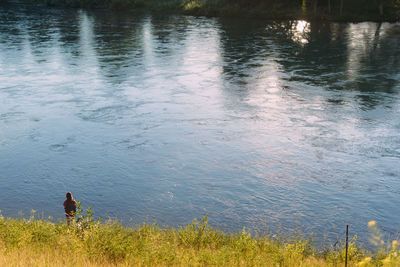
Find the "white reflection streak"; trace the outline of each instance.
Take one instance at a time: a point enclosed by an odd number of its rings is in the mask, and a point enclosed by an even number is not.
[[[347,79],[352,81],[356,80],[359,74],[360,68],[360,61],[365,55],[370,53],[369,48],[372,43],[375,33],[370,29],[374,29],[370,23],[360,23],[358,24],[349,24],[347,31],[348,40],[347,49],[348,53],[347,62]]]
[[[361,48],[362,44],[363,44],[361,40],[362,38],[362,34],[361,30],[360,25],[352,24],[350,24],[348,28],[348,38],[349,38],[347,51],[348,49],[347,66],[347,76],[348,80],[355,80],[357,77],[360,65]]]
[[[61,51],[60,46],[60,38],[61,40],[60,32],[61,31],[57,30],[52,37],[53,43],[52,41],[51,50],[49,52],[48,56],[49,60],[47,80],[48,82],[52,82],[55,84],[62,82],[69,81],[69,78],[67,77],[65,69],[66,69],[67,64],[64,60],[64,58],[63,51]]]
[[[98,64],[97,55],[94,49],[95,45],[94,40],[93,26],[94,28],[93,22],[87,15],[85,11],[80,11],[80,46],[84,61],[84,62],[81,64],[85,66],[85,71],[89,71],[90,75],[94,75],[98,76]],[[97,81],[100,79],[93,79],[93,81]],[[86,67],[89,66],[89,68]]]
[[[149,62],[151,66],[153,62],[153,47],[152,28],[152,23],[150,18],[149,17],[145,23],[143,23],[143,30],[142,28],[143,36],[143,48],[145,60],[143,61],[147,64]]]
[[[183,84],[188,88],[194,89],[192,85],[200,86],[207,90],[203,91],[206,95],[208,97],[215,99],[220,95],[220,90],[218,90],[222,85],[221,75],[222,71],[221,65],[220,36],[216,26],[212,24],[204,28],[194,28],[187,31],[187,36],[185,44],[185,53],[183,57],[183,63],[179,72],[186,74],[181,77],[178,77],[178,81]]]
[[[4,69],[3,64],[4,64],[3,61],[4,61],[1,54],[0,55],[0,73],[3,72]],[[5,51],[5,49],[3,49],[1,42],[0,44],[0,51]]]
[[[278,75],[279,71],[279,64],[272,60],[266,59],[261,71],[260,71],[260,76],[256,78],[256,83],[252,86],[254,90],[249,91],[252,92],[249,98],[249,104],[254,105],[260,108],[268,107],[268,109],[273,109],[277,108],[282,105],[281,100],[282,87],[280,79]]]
[[[27,66],[34,66],[35,64],[34,55],[33,57],[32,51],[31,44],[29,41],[28,34],[26,34],[23,43],[23,55],[24,53],[23,60],[23,65],[25,69],[26,67]],[[10,68],[10,66],[7,67]]]

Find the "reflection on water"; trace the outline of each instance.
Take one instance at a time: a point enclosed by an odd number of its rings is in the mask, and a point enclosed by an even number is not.
[[[298,20],[300,21],[293,21],[296,23],[292,26],[292,30],[290,32],[291,37],[292,35],[292,40],[301,44],[307,44],[308,42],[307,36],[310,32],[310,23],[306,22],[308,21]]]
[[[56,217],[62,217],[61,202],[66,191],[70,191],[102,217],[119,218],[126,224],[157,220],[160,224],[181,225],[210,211],[211,224],[224,230],[235,231],[245,227],[254,231],[263,231],[267,225],[274,231],[300,229],[306,233],[316,232],[318,238],[336,239],[347,223],[361,237],[366,231],[366,222],[374,218],[388,231],[398,231],[400,179],[398,170],[400,155],[399,121],[400,26],[396,24],[361,23],[357,24],[313,23],[302,21],[271,22],[134,14],[115,14],[103,11],[44,9],[11,5],[0,7],[0,112],[0,198],[2,214],[12,216],[34,209]]]

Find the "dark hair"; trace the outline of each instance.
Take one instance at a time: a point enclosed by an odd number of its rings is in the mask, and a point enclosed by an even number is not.
[[[66,195],[67,201],[72,201],[73,203],[74,199],[72,195],[71,192],[67,192]]]
[[[77,212],[76,211],[77,202],[74,199],[71,193],[72,192],[67,192],[66,195],[66,201],[64,203],[64,208],[67,215],[68,216],[74,216],[73,215],[73,213],[71,214],[71,212]]]

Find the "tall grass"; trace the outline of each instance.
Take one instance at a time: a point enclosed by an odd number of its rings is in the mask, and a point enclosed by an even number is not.
[[[122,226],[116,221],[101,222],[93,220],[91,211],[85,215],[77,215],[78,220],[69,226],[62,222],[54,223],[46,219],[38,219],[33,216],[29,219],[22,219],[0,218],[0,266],[164,266],[169,265],[192,266],[331,266],[338,266],[344,264],[344,249],[331,249],[322,253],[315,250],[307,239],[301,238],[284,239],[274,238],[269,235],[254,237],[244,229],[240,233],[230,234],[216,230],[209,226],[207,216],[179,229],[144,224],[131,228]],[[374,266],[378,265],[391,266],[400,266],[399,253],[396,242],[388,251],[368,256],[365,252],[360,251],[352,241],[349,251],[349,266]]]

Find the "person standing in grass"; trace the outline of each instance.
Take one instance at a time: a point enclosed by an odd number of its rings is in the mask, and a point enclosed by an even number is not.
[[[67,225],[70,225],[71,219],[73,221],[76,210],[77,203],[74,199],[71,193],[72,192],[67,192],[66,195],[66,199],[63,204],[65,212]]]

